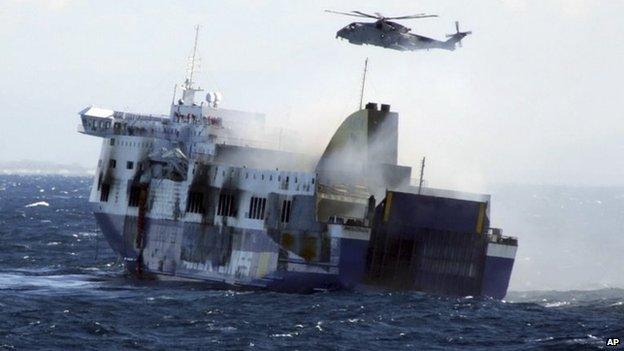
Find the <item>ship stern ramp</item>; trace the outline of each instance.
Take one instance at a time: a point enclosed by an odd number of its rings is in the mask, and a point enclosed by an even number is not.
[[[374,220],[366,264],[365,284],[396,289],[416,290],[433,293],[460,296],[487,296],[497,298],[503,298],[506,291],[511,270],[509,263],[504,268],[487,254],[490,249],[491,236],[488,234],[489,224],[487,209],[488,202],[477,201],[392,191],[388,191],[385,198],[375,209]]]

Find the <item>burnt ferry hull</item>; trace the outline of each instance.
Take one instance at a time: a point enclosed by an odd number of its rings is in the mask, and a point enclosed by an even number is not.
[[[141,278],[150,279],[202,281],[213,286],[293,292],[346,289],[405,289],[452,295],[469,295],[503,298],[507,290],[518,240],[502,236],[502,231],[489,227],[490,196],[412,186],[412,167],[398,164],[399,115],[384,104],[371,103],[347,116],[332,136],[322,154],[305,154],[297,135],[283,135],[281,126],[269,129],[263,114],[220,108],[221,94],[207,93],[205,101],[195,101],[195,93],[202,91],[192,80],[192,73],[174,94],[168,115],[147,115],[90,106],[80,111],[79,132],[103,139],[89,200],[97,221],[111,248],[119,254],[129,272]]]
[[[180,221],[147,218],[145,244],[142,251],[136,245],[138,230],[137,217],[96,213],[96,219],[110,246],[123,257],[127,271],[142,278],[175,279],[202,281],[212,286],[242,289],[265,289],[274,291],[303,293],[324,290],[354,289],[359,290],[378,289],[415,290],[439,294],[462,296],[470,295],[503,299],[506,293],[514,261],[516,248],[515,243],[494,238],[482,233],[487,220],[484,207],[476,202],[394,192],[390,192],[375,210],[375,218],[370,239],[334,233],[342,224],[329,224],[325,229],[331,238],[331,255],[334,259],[324,263],[284,258],[287,249],[280,244],[281,234],[270,234],[265,230],[232,228]]]
[[[364,261],[367,244],[357,243],[359,240],[344,239],[344,243],[334,243],[343,246],[341,253],[342,261],[336,264],[310,265],[303,261],[285,260],[279,261],[279,247],[266,231],[258,230],[240,230],[232,228],[224,229],[220,227],[177,221],[148,218],[146,244],[140,260],[140,250],[135,247],[136,232],[136,217],[95,213],[96,220],[108,243],[124,260],[124,265],[129,273],[145,278],[170,279],[175,278],[203,281],[215,286],[248,289],[265,289],[284,292],[312,292],[318,290],[334,290],[352,288],[361,278],[363,265],[353,269],[351,263]],[[342,274],[338,274],[340,266],[344,266]],[[156,239],[154,233],[158,233],[162,240]]]

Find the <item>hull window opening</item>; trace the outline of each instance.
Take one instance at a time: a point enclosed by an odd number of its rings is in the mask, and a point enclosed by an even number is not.
[[[219,200],[217,208],[217,215],[222,216],[235,217],[235,202],[234,195],[226,193],[221,193],[219,196]]]
[[[282,206],[280,219],[282,223],[287,223],[289,222],[291,206],[291,200],[285,200],[282,202]]]
[[[110,188],[110,184],[101,184],[100,202],[107,202],[109,197]]]
[[[266,203],[266,198],[252,197],[250,200],[249,206],[249,210],[247,214],[247,218],[256,219],[264,219],[265,215]]]
[[[200,192],[193,191],[189,191],[187,199],[187,203],[186,212],[204,214],[205,210],[203,201],[204,199],[204,194]]]
[[[141,192],[141,187],[138,185],[132,185],[130,191],[128,205],[130,207],[138,207],[139,205],[140,196]]]

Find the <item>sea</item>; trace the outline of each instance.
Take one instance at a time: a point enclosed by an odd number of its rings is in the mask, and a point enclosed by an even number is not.
[[[503,301],[468,296],[449,297],[413,292],[322,292],[304,295],[257,291],[213,290],[200,283],[184,283],[140,281],[127,276],[96,225],[87,202],[91,179],[85,177],[0,175],[0,350],[376,350],[575,350],[618,349],[606,344],[618,338],[624,344],[623,240],[624,188],[601,188],[501,185],[495,188],[491,218],[505,228],[507,234],[519,236],[520,246],[509,293]]]

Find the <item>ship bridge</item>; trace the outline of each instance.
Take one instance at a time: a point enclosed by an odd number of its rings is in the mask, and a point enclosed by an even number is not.
[[[190,115],[183,115],[176,112],[171,116],[132,113],[95,107],[88,107],[79,112],[81,122],[77,127],[79,133],[106,138],[113,138],[117,136],[133,136],[157,139],[177,143],[206,143],[267,148],[272,148],[272,144],[254,135],[253,131],[263,130],[260,126],[264,124],[264,115],[234,110],[208,108],[205,113],[200,116]]]

